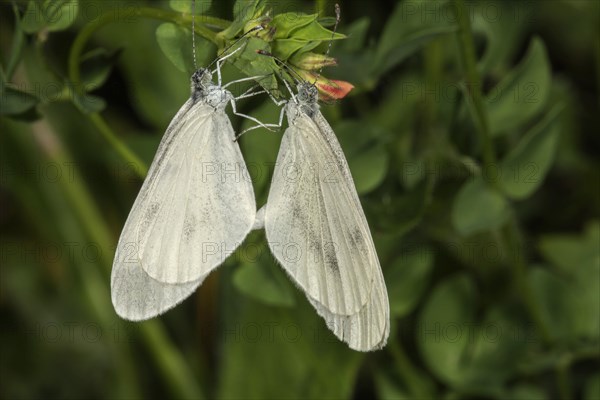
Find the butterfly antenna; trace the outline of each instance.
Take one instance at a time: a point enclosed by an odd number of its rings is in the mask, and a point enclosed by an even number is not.
[[[332,33],[325,56],[329,55],[330,51],[337,29],[339,23],[341,18],[341,12],[339,4],[335,3],[335,11],[336,19],[334,27]],[[313,84],[314,85],[317,81],[321,74],[321,73],[324,66],[325,65],[321,66]]]
[[[195,20],[196,6],[196,2],[197,1],[193,0],[192,9],[192,46],[193,60],[194,70],[197,70],[196,49],[195,40]]]

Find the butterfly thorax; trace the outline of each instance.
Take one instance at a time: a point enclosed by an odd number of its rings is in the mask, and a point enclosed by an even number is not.
[[[212,74],[207,68],[200,68],[191,76],[191,89],[192,93],[191,96],[194,103],[201,101],[206,103],[216,110],[223,110],[233,97],[231,93],[212,82]]]

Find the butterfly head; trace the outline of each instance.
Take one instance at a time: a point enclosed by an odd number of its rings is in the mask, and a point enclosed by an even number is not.
[[[297,97],[298,102],[303,105],[309,105],[316,104],[318,100],[318,91],[316,86],[307,82],[300,82],[297,87],[298,90]]]
[[[195,71],[191,78],[192,92],[199,91],[204,92],[208,87],[208,86],[212,85],[212,74],[210,70],[206,68],[200,68]]]
[[[310,83],[304,81],[297,84],[297,93],[295,101],[299,107],[300,110],[311,117],[315,114],[319,107],[318,102],[318,91],[316,86]]]

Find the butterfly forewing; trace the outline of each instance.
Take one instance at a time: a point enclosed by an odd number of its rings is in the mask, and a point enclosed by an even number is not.
[[[265,218],[265,226],[268,240],[273,253],[286,270],[311,299],[319,303],[332,313],[346,316],[358,313],[370,301],[372,281],[380,269],[379,263],[366,221],[348,167],[338,143],[329,125],[299,112],[284,134],[270,191]],[[294,103],[289,103],[288,115],[295,113]]]
[[[203,104],[183,126],[179,137],[172,147],[171,156],[161,162],[155,184],[149,189],[143,222],[139,227],[140,260],[145,271],[155,279],[168,283],[180,283],[197,280],[222,263],[244,239],[253,224],[256,210],[252,186],[238,144],[233,142],[234,132],[225,113]],[[165,265],[174,266],[168,269]]]
[[[209,105],[201,99],[189,99],[175,116],[162,139],[146,179],[128,217],[117,246],[111,281],[112,300],[118,314],[126,319],[141,320],[154,317],[173,307],[194,292],[208,274],[239,246],[251,228],[255,218],[256,208],[252,186],[238,145],[233,141],[234,133],[228,118],[223,109]]]

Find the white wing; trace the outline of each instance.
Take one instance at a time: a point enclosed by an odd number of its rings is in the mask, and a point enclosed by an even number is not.
[[[144,271],[137,257],[137,247],[132,243],[122,245],[120,242],[115,257],[111,279],[111,296],[114,307],[118,315],[126,320],[139,321],[149,319],[161,314],[174,307],[194,292],[201,283],[203,279],[179,285],[166,284],[150,278]],[[131,230],[124,230],[122,235],[131,234]]]
[[[147,319],[166,311],[191,294],[208,274],[224,260],[243,240],[251,228],[255,218],[256,208],[252,186],[238,144],[233,142],[234,132],[224,111],[216,111],[205,103],[188,100],[175,117],[163,137],[147,177],[134,204],[119,240],[111,279],[113,303],[119,315],[129,319]]]
[[[389,307],[386,290],[375,248],[370,233],[346,160],[331,128],[319,112],[312,118],[298,111],[293,103],[288,103],[288,115],[296,115],[283,137],[271,186],[264,220],[267,238],[272,252],[292,278],[306,293],[309,299],[334,333],[353,348],[367,350],[384,344],[389,331]]]
[[[383,275],[380,270],[372,284],[370,300],[358,313],[351,315],[340,315],[331,312],[317,301],[309,297],[308,299],[321,317],[325,320],[328,327],[337,337],[348,344],[350,348],[359,351],[371,351],[379,349],[385,346],[389,333],[390,326],[389,319],[389,305],[386,287],[383,279]]]

